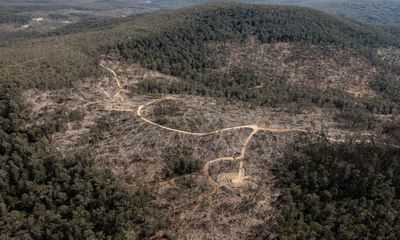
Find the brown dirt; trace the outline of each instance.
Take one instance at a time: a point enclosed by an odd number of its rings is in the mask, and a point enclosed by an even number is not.
[[[154,99],[148,96],[129,96],[126,90],[134,85],[120,78],[113,62],[102,62],[102,66],[112,76],[99,79],[89,79],[76,89],[41,92],[33,89],[25,94],[33,105],[34,115],[38,122],[43,121],[48,113],[62,107],[69,111],[78,110],[85,113],[83,119],[69,122],[65,131],[57,132],[53,135],[53,141],[65,155],[83,149],[87,149],[99,167],[112,170],[128,188],[136,189],[142,184],[151,188],[155,197],[155,201],[169,217],[169,232],[174,239],[243,239],[251,227],[272,218],[275,210],[271,206],[271,202],[279,195],[273,189],[274,180],[270,171],[272,163],[282,155],[287,145],[309,132],[317,132],[325,128],[336,134],[346,134],[345,130],[339,130],[330,113],[320,111],[295,114],[264,108],[248,107],[241,103],[229,104],[220,100],[188,96],[167,96]],[[173,152],[179,145],[191,149],[194,159],[199,160],[203,165],[201,172],[168,179],[164,175],[164,169],[173,158]],[[179,106],[173,115],[162,108],[170,109]],[[165,124],[157,123],[165,117],[171,120]],[[161,106],[161,113],[156,111]]]

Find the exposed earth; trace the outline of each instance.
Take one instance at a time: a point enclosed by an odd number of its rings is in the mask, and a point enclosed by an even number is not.
[[[125,69],[115,61],[104,61],[100,64],[104,69],[105,76],[100,79],[89,79],[75,89],[52,91],[29,90],[26,94],[31,101],[38,124],[46,122],[52,112],[62,111],[70,117],[64,128],[54,134],[52,140],[64,155],[85,148],[92,155],[99,167],[112,170],[125,186],[136,189],[142,185],[154,191],[154,202],[164,210],[165,216],[160,218],[160,224],[166,224],[168,230],[158,232],[158,236],[168,235],[183,239],[204,239],[211,235],[218,239],[236,239],[244,236],[252,228],[273,216],[272,202],[279,194],[273,187],[274,179],[271,172],[272,163],[281,157],[285,147],[307,135],[324,132],[333,141],[340,141],[350,132],[334,120],[334,112],[319,109],[315,111],[294,112],[257,107],[238,102],[234,103],[225,100],[182,95],[154,96],[132,95],[129,90],[142,78],[150,75],[171,80],[171,77],[135,66]],[[201,170],[194,173],[177,176],[166,176],[165,170],[174,160],[180,149],[187,149],[191,158],[201,163]],[[361,131],[358,136],[368,138],[374,134],[369,131]],[[130,73],[130,78],[123,74]]]

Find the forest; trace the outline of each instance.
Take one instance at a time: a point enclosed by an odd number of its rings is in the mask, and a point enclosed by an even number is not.
[[[109,51],[120,54],[124,61],[138,62],[144,67],[182,78],[188,81],[170,83],[160,82],[154,79],[150,79],[140,82],[138,89],[133,90],[142,93],[192,93],[207,96],[219,97],[250,102],[262,106],[274,106],[292,104],[297,104],[303,106],[334,107],[339,109],[348,108],[360,108],[369,111],[390,114],[398,100],[389,89],[398,94],[397,87],[383,77],[377,80],[373,87],[385,95],[372,101],[367,99],[356,102],[351,96],[342,92],[329,90],[324,91],[318,90],[299,84],[287,85],[285,79],[278,79],[261,88],[253,88],[259,84],[261,76],[257,76],[251,69],[244,69],[239,66],[228,73],[223,74],[212,71],[214,64],[207,59],[213,54],[208,52],[207,43],[216,42],[243,42],[251,36],[256,36],[261,43],[289,42],[298,44],[300,48],[305,48],[309,45],[323,45],[327,50],[336,46],[355,51],[370,61],[374,60],[371,56],[373,48],[399,44],[396,40],[390,36],[374,30],[366,31],[362,24],[334,17],[322,17],[320,12],[314,10],[291,7],[272,7],[255,9],[243,7],[239,7],[210,9],[198,15],[195,21],[174,27],[148,37],[136,39],[118,44],[116,48]],[[394,87],[381,87],[388,84]],[[376,60],[374,66],[380,63]]]
[[[9,23],[15,23],[24,24],[30,21],[30,17],[26,16],[19,15],[10,13],[4,13],[0,12],[0,24]]]
[[[384,25],[383,28],[384,30],[400,39],[400,25],[398,24],[394,25]],[[382,27],[381,25],[380,27]]]
[[[278,180],[277,186],[283,193],[277,203],[281,213],[277,216],[274,231],[283,239],[396,239],[400,232],[400,220],[399,216],[400,198],[400,151],[398,146],[389,146],[378,143],[334,143],[327,141],[323,136],[317,140],[294,144],[287,152],[281,161],[277,163],[274,170]],[[252,238],[263,239],[270,239],[264,235],[266,226],[261,225],[255,229]],[[393,143],[399,143],[398,139]]]
[[[136,231],[140,237],[152,236],[162,220],[156,206],[151,203],[151,195],[149,189],[141,188],[134,192],[128,190],[118,182],[109,170],[100,170],[84,152],[71,156],[63,156],[53,147],[49,137],[50,132],[46,131],[50,127],[32,125],[29,112],[29,106],[23,103],[17,85],[11,82],[1,82],[0,87],[1,93],[0,102],[0,238],[15,239],[124,239],[129,238],[129,231]]]

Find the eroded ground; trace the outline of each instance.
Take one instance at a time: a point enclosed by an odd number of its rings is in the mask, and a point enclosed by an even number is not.
[[[124,185],[135,190],[142,185],[151,189],[154,195],[154,200],[168,218],[166,222],[166,227],[159,235],[163,234],[180,239],[209,239],[211,235],[215,239],[233,239],[244,238],[250,229],[274,215],[271,203],[279,194],[273,190],[274,179],[271,173],[271,165],[282,155],[287,145],[295,141],[300,141],[304,135],[324,131],[334,140],[351,132],[334,121],[334,113],[326,110],[309,110],[295,114],[277,109],[262,108],[239,103],[231,103],[224,100],[190,96],[150,96],[130,95],[128,89],[134,87],[137,82],[149,76],[167,80],[180,80],[134,66],[127,68],[115,62],[105,61],[101,63],[104,70],[104,77],[100,79],[89,79],[74,89],[48,92],[33,90],[26,93],[27,97],[33,105],[33,112],[38,124],[45,124],[53,115],[56,119],[57,114],[68,115],[66,124],[61,124],[53,135],[53,142],[66,155],[86,148],[100,168],[111,169]],[[168,176],[164,170],[174,161],[180,149],[187,149],[192,159],[201,163],[201,171],[181,176]],[[371,136],[373,132],[361,131],[360,135]]]

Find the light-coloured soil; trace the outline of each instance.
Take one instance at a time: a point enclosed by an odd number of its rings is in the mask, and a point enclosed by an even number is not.
[[[279,195],[273,188],[274,180],[271,173],[271,164],[282,156],[287,145],[295,141],[300,141],[303,135],[322,130],[340,135],[346,134],[346,130],[340,129],[332,119],[332,114],[322,111],[293,114],[272,109],[251,107],[238,103],[229,103],[222,100],[189,96],[128,96],[128,89],[136,84],[130,83],[127,77],[121,79],[118,74],[120,66],[105,61],[100,64],[104,68],[106,76],[100,79],[89,79],[80,86],[74,89],[44,92],[32,90],[25,94],[33,106],[34,117],[39,124],[44,124],[48,115],[63,109],[67,114],[76,111],[84,113],[81,119],[68,121],[66,129],[53,133],[53,141],[63,154],[69,154],[83,149],[87,150],[99,167],[112,170],[122,183],[133,190],[144,184],[154,195],[154,202],[161,207],[168,217],[168,229],[163,232],[177,239],[216,239],[243,239],[252,227],[271,219],[275,212],[270,203]],[[190,149],[193,158],[203,164],[200,172],[169,179],[165,177],[164,170],[173,160],[174,152],[179,147]],[[143,75],[131,77],[140,79]]]

